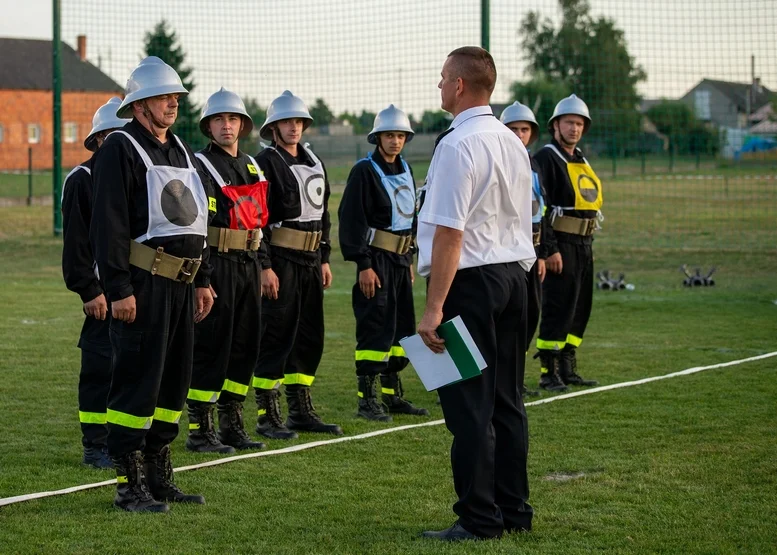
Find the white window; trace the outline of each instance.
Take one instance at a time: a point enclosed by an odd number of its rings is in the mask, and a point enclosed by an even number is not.
[[[36,144],[40,142],[41,138],[41,130],[40,125],[36,124],[28,124],[28,143],[32,144]]]
[[[1,123],[0,126],[0,142],[1,144],[4,140],[4,128]]]
[[[71,144],[77,142],[77,124],[73,122],[66,122],[64,125],[64,142]]]
[[[710,91],[706,90],[697,90],[695,93],[695,113],[697,118],[703,121],[708,121],[711,119],[710,100]]]

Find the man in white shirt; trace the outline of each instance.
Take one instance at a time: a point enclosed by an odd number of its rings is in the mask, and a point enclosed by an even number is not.
[[[431,351],[442,352],[446,346],[435,330],[443,322],[460,315],[488,365],[482,375],[438,389],[447,427],[454,437],[451,454],[455,490],[459,498],[452,508],[459,518],[448,530],[423,532],[423,536],[448,541],[495,538],[506,532],[530,530],[533,511],[527,500],[529,495],[527,474],[528,428],[520,387],[523,381],[526,334],[526,273],[535,262],[531,222],[531,170],[528,155],[520,140],[494,116],[488,104],[496,82],[496,69],[490,53],[478,47],[465,47],[452,51],[443,66],[440,83],[442,108],[455,116],[451,128],[438,140],[427,178],[427,191],[418,222],[419,274],[428,278],[427,303],[417,330]]]

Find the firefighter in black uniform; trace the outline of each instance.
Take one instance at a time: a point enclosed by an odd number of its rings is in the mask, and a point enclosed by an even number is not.
[[[81,297],[85,318],[78,345],[81,350],[81,366],[78,397],[80,423],[82,432],[83,464],[101,469],[113,466],[107,451],[106,403],[111,379],[111,349],[108,331],[109,317],[106,299],[96,274],[94,258],[89,241],[89,229],[92,211],[92,175],[93,157],[72,170],[64,180],[62,195],[63,227],[63,244],[62,267],[66,286]],[[96,111],[93,120],[93,127],[83,144],[89,151],[96,152],[109,132],[126,124],[129,120],[116,118],[116,112],[121,102],[120,97],[113,97]]]
[[[426,409],[416,407],[404,398],[402,384],[398,374],[409,362],[398,340],[416,333],[412,286],[414,281],[411,249],[415,225],[415,184],[411,168],[400,154],[405,144],[412,140],[414,133],[404,112],[391,105],[376,116],[373,129],[366,139],[377,148],[351,169],[339,208],[339,239],[344,258],[357,263],[357,282],[352,289],[352,304],[356,321],[357,344],[355,354],[359,401],[357,416],[386,423],[392,419],[377,401],[376,378],[380,375],[382,400],[390,413],[429,415]]]
[[[154,56],[144,59],[128,78],[126,95],[117,113],[119,117],[133,116],[132,121],[108,137],[94,160],[94,209],[90,234],[101,281],[111,308],[112,380],[107,404],[108,449],[117,473],[116,506],[129,511],[167,512],[167,502],[205,503],[201,495],[186,495],[174,484],[169,444],[175,440],[191,377],[195,321],[205,319],[214,301],[209,286],[209,250],[203,246],[207,235],[210,177],[200,169],[192,150],[169,130],[176,120],[179,96],[187,93],[174,69]]]
[[[537,259],[527,277],[527,337],[526,346],[529,346],[538,326],[542,299],[542,283],[546,275],[545,259],[546,244],[542,240],[552,235],[552,229],[548,229],[544,216],[545,210],[545,193],[537,162],[529,154],[532,167],[532,230],[533,242]],[[539,135],[539,127],[534,114],[530,108],[516,101],[502,112],[500,119],[522,142],[527,148],[536,141]],[[523,385],[523,395],[538,396],[538,391],[529,390]]]
[[[587,105],[574,94],[558,102],[548,123],[548,130],[554,139],[534,155],[544,181],[548,203],[548,216],[554,237],[547,240],[546,264],[547,274],[543,283],[542,314],[537,344],[541,367],[540,387],[553,391],[564,390],[566,385],[594,386],[599,382],[584,379],[577,373],[576,348],[580,346],[592,308],[593,280],[593,260],[592,249],[593,235],[598,226],[602,201],[602,184],[577,145],[592,124]]]
[[[312,151],[299,143],[304,131],[313,121],[304,102],[289,91],[285,91],[268,106],[266,120],[260,130],[260,137],[273,141],[256,158],[269,183],[268,198],[269,224],[263,231],[263,248],[268,255],[262,262],[263,319],[260,352],[253,383],[258,407],[257,432],[271,438],[290,439],[297,436],[295,430],[343,435],[339,425],[324,423],[313,406],[310,391],[323,352],[324,336],[323,291],[331,285],[332,277],[329,262],[331,248],[329,238],[331,224],[328,209],[330,190],[324,166]],[[283,382],[288,404],[288,416],[285,426],[280,416],[279,389]]]
[[[209,97],[202,110],[200,129],[212,142],[196,155],[215,182],[216,213],[208,230],[208,242],[211,252],[210,261],[213,268],[211,283],[217,297],[209,317],[195,325],[195,343],[192,379],[188,394],[189,430],[186,446],[191,451],[231,453],[236,449],[262,449],[265,443],[251,441],[243,426],[243,402],[250,385],[259,352],[261,312],[261,290],[259,256],[261,229],[267,222],[266,194],[268,185],[255,160],[238,149],[238,140],[249,135],[253,128],[253,123],[240,96],[222,88]],[[218,400],[218,437],[214,431],[212,408]]]

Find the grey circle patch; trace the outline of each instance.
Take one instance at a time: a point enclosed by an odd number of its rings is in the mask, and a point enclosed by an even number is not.
[[[323,207],[324,199],[324,189],[325,187],[324,176],[320,174],[313,174],[305,181],[304,191],[307,201],[316,209],[320,209]]]
[[[198,214],[197,204],[191,191],[181,180],[175,179],[166,184],[161,194],[160,202],[163,213],[168,220],[175,225],[182,227],[186,227],[191,225],[196,221]]]
[[[414,218],[415,201],[413,192],[408,185],[401,185],[394,190],[394,195],[398,213],[406,218]]]
[[[588,202],[595,202],[599,195],[599,189],[595,180],[589,176],[583,174],[578,177],[578,188],[582,197]],[[584,181],[590,181],[590,186],[584,186]]]

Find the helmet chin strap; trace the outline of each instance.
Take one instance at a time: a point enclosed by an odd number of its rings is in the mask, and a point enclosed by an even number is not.
[[[160,122],[148,108],[147,104],[144,99],[141,103],[143,110],[143,115],[146,119],[151,128],[152,133],[157,136],[156,128],[163,132],[168,128],[164,126],[163,122]]]
[[[276,142],[286,146],[293,147],[299,143],[291,143],[286,141],[283,137],[280,131],[276,125],[272,128],[273,130],[274,138]]]

